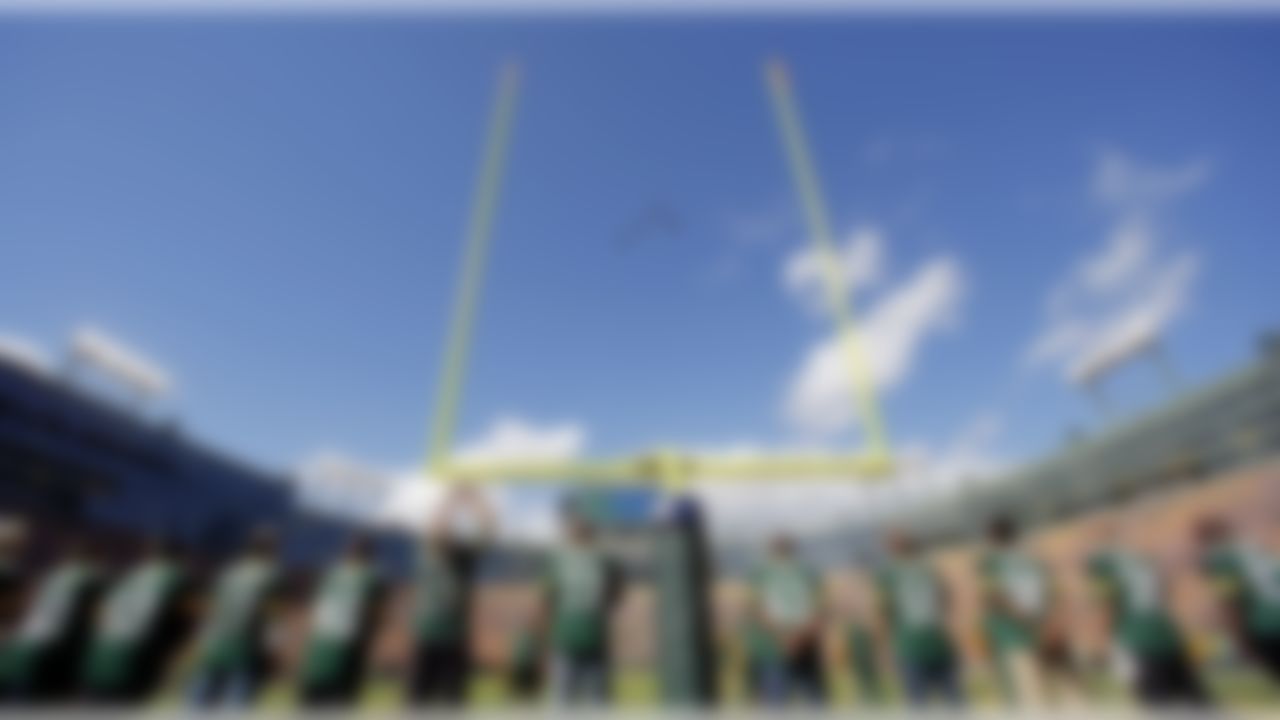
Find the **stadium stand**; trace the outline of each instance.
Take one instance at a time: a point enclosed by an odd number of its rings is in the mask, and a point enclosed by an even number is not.
[[[23,518],[30,529],[26,562],[40,568],[69,532],[89,536],[106,559],[127,560],[142,538],[155,535],[175,542],[197,561],[216,561],[235,549],[251,528],[264,523],[283,529],[287,564],[305,568],[327,559],[352,529],[350,524],[308,513],[296,503],[288,477],[255,469],[186,437],[174,422],[155,420],[121,407],[55,373],[42,372],[0,356],[0,487],[0,513]],[[402,540],[387,538],[388,553],[401,566],[408,559]]]
[[[937,545],[974,537],[991,516],[1014,512],[1029,526],[1060,521],[1110,507],[1142,494],[1215,481],[1234,468],[1256,463],[1280,454],[1280,344],[1264,340],[1260,359],[1247,367],[1132,420],[1074,441],[1061,452],[1005,476],[966,485],[959,497],[948,495],[914,508],[888,521],[908,525]]]

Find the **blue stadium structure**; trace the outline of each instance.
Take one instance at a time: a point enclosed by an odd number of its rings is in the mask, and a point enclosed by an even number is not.
[[[0,512],[27,519],[35,549],[47,552],[63,537],[74,533],[87,536],[105,552],[125,554],[144,536],[172,540],[196,558],[215,560],[234,550],[253,526],[272,525],[280,530],[288,563],[308,568],[330,557],[355,528],[349,523],[308,513],[298,507],[288,477],[262,471],[190,439],[172,422],[154,420],[129,411],[52,372],[44,372],[0,357]],[[389,552],[397,563],[408,557],[402,540],[391,537]]]

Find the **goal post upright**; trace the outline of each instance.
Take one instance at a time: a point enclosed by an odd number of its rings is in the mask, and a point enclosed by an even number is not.
[[[773,58],[765,64],[765,76],[782,141],[797,194],[803,209],[821,269],[824,290],[848,371],[852,396],[871,454],[889,456],[890,449],[868,357],[854,322],[854,314],[848,286],[839,263],[835,240],[831,229],[830,218],[816,166],[812,158],[790,75],[781,59]]]
[[[468,224],[464,253],[440,378],[431,432],[428,464],[430,469],[440,469],[445,466],[452,451],[457,414],[464,385],[472,333],[479,304],[488,257],[488,252],[515,111],[520,78],[520,67],[510,61],[501,70],[485,143],[485,147]]]

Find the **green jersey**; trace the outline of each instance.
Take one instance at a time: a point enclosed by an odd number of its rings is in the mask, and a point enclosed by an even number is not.
[[[1039,625],[1048,611],[1049,599],[1049,581],[1043,565],[1030,554],[1015,548],[989,551],[980,561],[980,573],[987,593],[986,625],[989,636],[995,649],[1002,652],[1026,648],[1035,644]]]
[[[71,631],[78,605],[83,602],[85,594],[91,589],[95,575],[91,567],[80,562],[68,562],[53,570],[41,583],[32,603],[13,636],[15,641],[26,646],[45,647],[55,644],[61,640]]]
[[[883,699],[884,693],[879,670],[874,638],[870,630],[860,623],[853,623],[847,632],[847,649],[849,664],[857,683],[859,698],[868,703],[880,703]]]
[[[56,567],[45,576],[5,648],[3,669],[0,675],[10,682],[25,683],[45,654],[73,641],[88,623],[97,575],[91,566],[81,562],[69,561]]]
[[[1207,575],[1222,585],[1239,604],[1245,629],[1255,636],[1274,637],[1280,634],[1280,559],[1256,546],[1242,543],[1221,544],[1209,551],[1202,559],[1202,568]]]
[[[114,586],[107,597],[88,658],[87,678],[91,685],[100,688],[112,687],[126,680],[134,671],[144,645],[152,639],[158,631],[181,580],[179,570],[169,561],[157,560],[144,563],[128,573]]]
[[[322,582],[317,600],[312,608],[308,646],[304,663],[304,675],[309,681],[324,682],[340,671],[349,654],[358,651],[369,630],[368,623],[376,589],[376,579],[372,570],[361,563],[343,562],[329,571]]]
[[[522,629],[517,635],[511,651],[510,662],[510,667],[517,672],[530,670],[537,667],[541,657],[540,649],[537,635],[529,629]]]
[[[804,626],[812,622],[818,610],[820,586],[816,575],[800,563],[793,561],[773,561],[764,565],[755,573],[752,584],[763,616],[768,624],[775,627],[794,628]]]
[[[615,578],[609,560],[599,551],[591,547],[569,546],[559,550],[551,557],[548,581],[551,591],[553,614],[553,641],[560,650],[573,653],[588,653],[600,650],[605,643],[607,632],[607,621],[613,594]]]
[[[820,595],[820,585],[816,575],[796,560],[766,562],[753,573],[751,583],[763,624],[752,628],[755,656],[763,658],[776,657],[779,651],[770,629],[794,630],[801,628],[812,622],[817,612]]]
[[[880,572],[879,586],[887,607],[892,628],[895,651],[902,660],[913,663],[949,658],[952,650],[946,626],[944,589],[936,573],[924,562],[915,560],[896,561]]]
[[[1142,654],[1157,654],[1175,651],[1180,643],[1178,632],[1164,605],[1165,586],[1157,568],[1146,558],[1136,553],[1124,550],[1105,550],[1092,557],[1089,562],[1089,574],[1102,591],[1111,609],[1113,635],[1132,652]]]
[[[450,543],[426,551],[418,561],[415,576],[414,601],[414,621],[417,637],[422,641],[432,643],[453,643],[465,641],[467,631],[468,610],[478,556],[473,548]]]
[[[775,640],[768,630],[757,620],[757,619],[751,618],[742,628],[744,644],[748,659],[752,662],[769,662],[779,657],[780,649]]]
[[[201,632],[200,651],[202,661],[208,668],[231,669],[253,661],[261,647],[267,604],[277,582],[278,574],[274,563],[257,559],[244,559],[234,563],[221,574],[215,587],[212,607]]]

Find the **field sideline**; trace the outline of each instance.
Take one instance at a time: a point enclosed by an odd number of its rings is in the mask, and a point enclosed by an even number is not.
[[[1249,669],[1213,670],[1206,675],[1212,691],[1227,709],[1258,710],[1280,706],[1280,691],[1260,674]],[[649,670],[631,669],[619,672],[614,687],[614,696],[620,709],[640,709],[660,706],[660,692],[656,676]],[[383,677],[369,681],[358,705],[361,711],[392,712],[404,707],[401,683],[397,678]],[[500,709],[509,707],[505,681],[497,673],[485,673],[475,680],[470,691],[470,707],[477,709]],[[1089,686],[1100,707],[1124,708],[1130,705],[1125,693],[1112,681],[1100,675],[1090,677]],[[968,684],[969,696],[976,708],[997,710],[1002,707],[997,688],[989,678],[972,678]],[[268,688],[261,703],[262,710],[286,711],[295,707],[295,694],[287,682],[281,681]],[[861,707],[853,681],[845,678],[833,681],[833,708]],[[725,676],[724,681],[724,708],[744,708],[749,706],[741,678]],[[182,693],[175,685],[157,704],[158,709],[173,709],[181,704]],[[890,710],[901,705],[895,696],[884,706]]]

